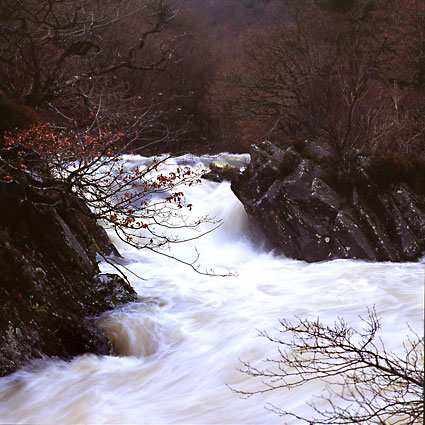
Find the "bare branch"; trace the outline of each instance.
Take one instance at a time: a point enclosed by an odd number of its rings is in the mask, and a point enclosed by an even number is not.
[[[424,339],[418,337],[414,340],[408,339],[404,346],[404,354],[400,355],[387,351],[382,341],[376,339],[380,324],[375,311],[370,309],[367,318],[363,319],[364,328],[360,330],[352,329],[341,318],[331,326],[322,324],[319,320],[313,321],[297,318],[295,325],[286,320],[281,320],[277,336],[271,336],[267,333],[261,332],[262,336],[278,346],[279,358],[266,360],[267,368],[261,369],[244,362],[242,371],[247,374],[262,381],[262,388],[254,391],[245,391],[232,388],[234,392],[245,396],[302,386],[312,381],[320,381],[326,384],[327,395],[316,397],[327,403],[327,408],[319,407],[313,401],[310,405],[318,415],[314,418],[308,418],[272,405],[266,407],[281,416],[291,417],[310,424],[382,424],[386,423],[409,424],[423,423],[424,351]]]

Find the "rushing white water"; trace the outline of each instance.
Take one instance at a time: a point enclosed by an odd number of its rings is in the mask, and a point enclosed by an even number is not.
[[[239,371],[240,359],[260,366],[263,358],[276,356],[276,347],[257,335],[259,330],[273,331],[280,318],[302,317],[332,323],[340,316],[351,325],[359,324],[359,315],[366,315],[368,307],[374,306],[382,321],[381,336],[389,349],[399,350],[405,337],[413,331],[423,334],[424,286],[424,263],[372,263],[342,260],[312,264],[288,259],[262,250],[261,245],[248,237],[249,226],[243,207],[231,192],[229,184],[204,181],[199,185],[184,190],[193,207],[192,216],[212,215],[223,219],[223,226],[200,239],[173,247],[176,255],[189,261],[196,256],[195,245],[200,254],[201,264],[216,271],[237,271],[237,277],[210,277],[197,274],[181,263],[149,252],[139,252],[123,244],[111,235],[124,257],[125,265],[146,279],[142,281],[133,276],[128,276],[139,295],[139,301],[123,307],[101,318],[99,324],[110,335],[121,357],[85,355],[68,362],[50,359],[36,362],[8,377],[0,379],[0,423],[41,423],[45,424],[96,423],[124,423],[249,424],[282,423],[282,419],[263,407],[268,403],[301,413],[307,412],[305,403],[323,390],[319,383],[288,391],[277,391],[243,399],[228,388],[255,389],[259,383]],[[240,165],[247,157],[225,156],[224,160]],[[103,271],[114,272],[110,265],[102,264]],[[134,163],[144,160],[138,157],[126,158]],[[182,158],[174,161],[190,161]],[[193,166],[199,160],[192,159]]]

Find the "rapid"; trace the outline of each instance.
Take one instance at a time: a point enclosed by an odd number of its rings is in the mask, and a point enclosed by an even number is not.
[[[261,241],[252,234],[243,206],[233,194],[228,182],[217,183],[203,180],[200,184],[183,188],[187,201],[193,204],[191,217],[212,216],[223,221],[221,226],[203,237],[172,246],[172,255],[190,262],[200,254],[199,265],[218,274],[231,273],[224,277],[197,274],[185,264],[148,251],[139,251],[124,244],[110,231],[110,237],[123,256],[123,264],[145,280],[128,273],[129,279],[139,295],[138,301],[108,313],[98,319],[99,326],[111,337],[119,356],[82,355],[69,362],[56,359],[42,359],[0,380],[0,423],[87,424],[201,424],[277,424],[285,421],[265,407],[270,403],[282,408],[305,414],[307,401],[324,390],[319,382],[288,391],[276,391],[244,398],[232,390],[252,390],[260,386],[260,382],[240,371],[242,360],[261,367],[264,359],[277,357],[277,346],[258,335],[260,331],[274,332],[279,325],[279,319],[306,318],[331,324],[341,317],[350,325],[359,326],[368,309],[374,307],[383,324],[379,335],[389,350],[399,351],[408,334],[423,334],[424,292],[424,263],[371,263],[349,260],[338,260],[311,264],[286,258],[266,250]],[[170,160],[168,166],[187,164],[191,166],[207,166],[212,159],[242,167],[250,158],[246,155],[223,155],[219,158],[180,157]],[[128,165],[144,163],[146,157],[128,156]],[[112,266],[104,262],[101,266],[103,272],[116,272]],[[181,229],[182,237],[192,237],[189,229]],[[205,223],[205,232],[212,226]]]

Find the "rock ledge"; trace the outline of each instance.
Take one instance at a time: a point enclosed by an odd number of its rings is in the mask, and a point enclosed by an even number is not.
[[[96,259],[97,251],[107,256],[115,251],[103,229],[99,227],[82,201],[69,194],[66,199],[58,200],[53,190],[47,189],[37,179],[33,179],[30,173],[13,175],[14,181],[6,182],[4,178],[0,179],[0,376],[10,374],[30,360],[45,356],[56,356],[66,360],[83,353],[113,354],[112,344],[106,336],[95,324],[95,317],[107,310],[136,298],[134,290],[117,275],[100,275]]]
[[[249,217],[263,232],[271,247],[291,258],[313,262],[341,258],[350,258],[374,261],[414,261],[425,254],[425,196],[415,190],[403,181],[395,182],[384,188],[377,186],[369,174],[372,159],[365,157],[359,158],[356,174],[359,188],[354,185],[348,190],[328,183],[327,168],[330,154],[314,143],[304,142],[302,150],[290,145],[279,148],[267,141],[259,145],[253,145],[251,152],[251,162],[245,171],[232,179],[232,190],[243,204]]]

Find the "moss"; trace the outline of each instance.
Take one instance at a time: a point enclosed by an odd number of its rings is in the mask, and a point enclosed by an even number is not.
[[[45,305],[41,305],[36,301],[33,300],[32,297],[30,297],[29,302],[31,309],[35,311],[37,313],[47,313],[48,311],[48,307]]]
[[[11,236],[9,231],[7,228],[0,226],[0,244],[3,243],[8,242],[11,240]]]
[[[360,196],[369,196],[370,192],[370,182],[368,178],[357,169],[352,169],[346,172],[341,172],[340,168],[335,164],[329,163],[321,169],[320,177],[331,187],[336,191],[341,194],[348,197],[352,195],[355,190]]]
[[[25,262],[23,260],[22,254],[16,249],[8,242],[3,242],[5,243],[0,243],[0,281],[3,287],[13,287],[19,282],[22,275],[22,272],[25,266]]]
[[[317,155],[309,149],[308,143],[304,140],[291,138],[292,137],[276,137],[271,139],[271,142],[276,146],[284,150],[289,146],[291,146],[295,152],[299,154],[303,157],[311,160],[317,164],[320,164],[320,159],[318,155]]]
[[[298,140],[293,140],[291,144],[296,151],[301,154],[304,154],[305,152],[305,145],[304,141]]]
[[[318,155],[315,154],[315,153],[308,149],[308,145],[307,145],[306,141],[296,140],[294,140],[291,144],[295,151],[299,153],[302,157],[307,158],[316,163],[316,164],[320,164],[320,159]]]

